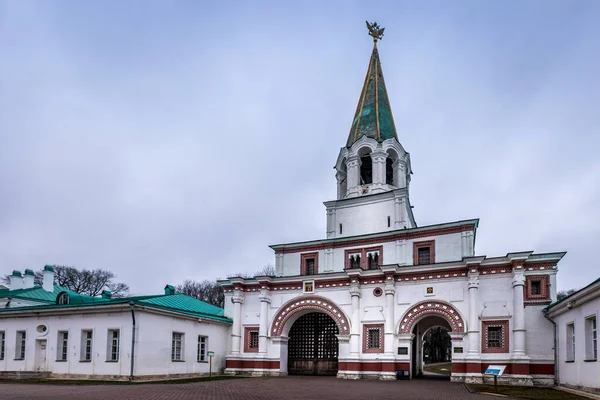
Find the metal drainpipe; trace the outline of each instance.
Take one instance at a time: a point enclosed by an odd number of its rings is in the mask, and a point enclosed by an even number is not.
[[[131,350],[131,354],[130,373],[129,380],[132,381],[134,380],[134,368],[135,346],[136,323],[134,309],[134,302],[129,302],[132,318],[132,337]]]
[[[544,307],[543,312],[544,317],[552,323],[554,328],[553,330],[554,336],[554,364],[555,380],[555,384],[558,385],[558,370],[559,366],[558,359],[558,350],[557,331],[557,327],[556,322],[551,319],[548,315],[548,309]]]

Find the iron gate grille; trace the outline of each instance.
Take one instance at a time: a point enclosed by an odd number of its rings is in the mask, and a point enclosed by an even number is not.
[[[302,374],[335,375],[337,371],[338,349],[338,340],[336,336],[339,333],[337,325],[333,319],[326,314],[322,313],[314,312],[305,315],[299,318],[292,326],[289,333],[288,354],[288,373],[293,374]]]

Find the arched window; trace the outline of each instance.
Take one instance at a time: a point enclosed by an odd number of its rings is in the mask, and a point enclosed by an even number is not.
[[[65,305],[70,303],[69,297],[67,293],[65,292],[63,292],[59,294],[57,298],[57,304],[61,305]]]
[[[360,180],[361,180],[360,185],[370,184],[373,182],[372,171],[372,160],[369,154],[368,154],[361,157]]]
[[[386,160],[386,184],[390,185],[394,185],[393,163],[394,161],[388,157]]]

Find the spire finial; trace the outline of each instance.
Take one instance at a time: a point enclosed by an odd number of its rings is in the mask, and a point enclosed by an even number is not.
[[[381,40],[383,36],[385,28],[381,28],[376,22],[370,23],[366,20],[367,27],[369,30],[369,35],[373,37],[374,44],[375,42],[376,44],[377,40]]]

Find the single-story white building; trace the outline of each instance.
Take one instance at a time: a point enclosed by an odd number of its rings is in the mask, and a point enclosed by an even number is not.
[[[0,330],[0,378],[39,377],[67,378],[116,379],[127,380],[194,377],[209,374],[209,368],[216,374],[223,372],[231,320],[223,316],[223,309],[176,292],[172,286],[166,285],[164,294],[112,299],[109,292],[104,292],[102,297],[83,296],[69,291],[63,291],[56,294],[39,286],[0,291]],[[11,281],[19,277],[13,273]],[[212,359],[209,352],[214,352]]]
[[[554,303],[547,307],[546,314],[555,324],[556,334],[556,378],[558,384],[600,394],[600,363],[598,359],[598,318],[600,314],[600,278],[591,284],[563,299]]]

